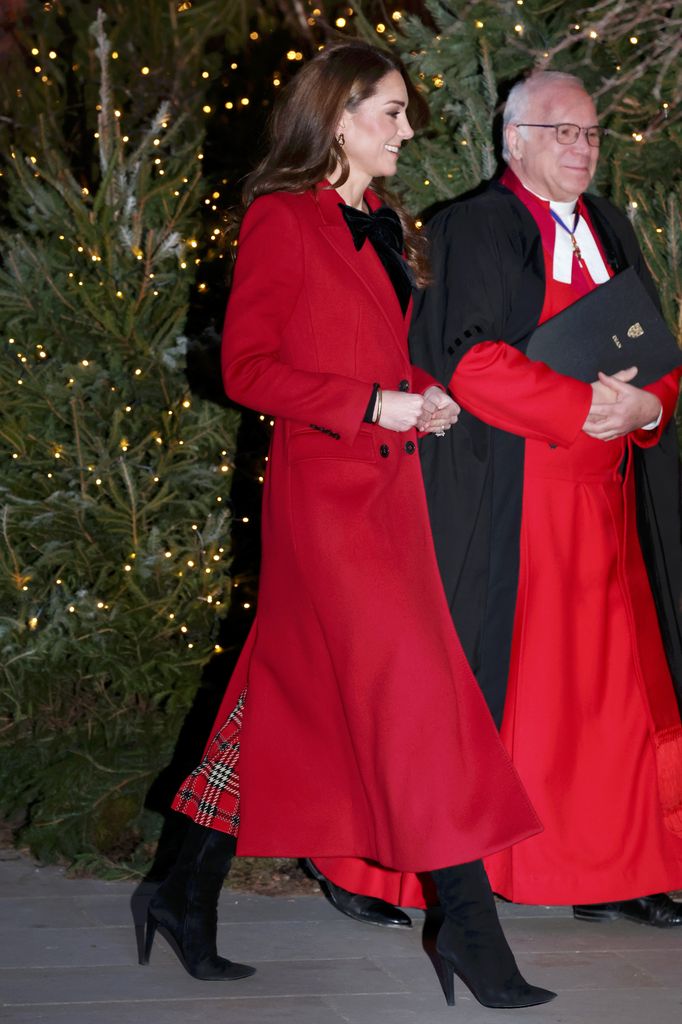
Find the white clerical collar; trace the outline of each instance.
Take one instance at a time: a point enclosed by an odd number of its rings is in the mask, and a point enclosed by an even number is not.
[[[609,280],[609,274],[594,237],[583,217],[576,217],[577,198],[567,201],[555,201],[542,196],[525,186],[530,193],[548,204],[550,208],[560,219],[565,227],[558,223],[555,224],[555,240],[553,256],[553,279],[560,282],[570,284],[572,280],[575,252],[571,236],[573,235],[581,259],[595,284],[601,284]]]
[[[550,209],[554,211],[563,221],[569,222],[569,218],[573,217],[575,213],[577,202],[577,198],[573,200],[561,202],[552,200],[549,201]]]
[[[566,227],[562,227],[559,223],[555,223],[555,240],[553,256],[553,279],[560,282],[570,284],[572,279],[575,252],[571,236],[575,238],[581,260],[585,265],[594,283],[598,285],[606,282],[609,278],[609,274],[593,234],[582,216],[576,217],[577,198],[567,201],[556,201],[535,192],[524,184],[524,188],[537,198],[549,204],[549,208],[558,216]]]

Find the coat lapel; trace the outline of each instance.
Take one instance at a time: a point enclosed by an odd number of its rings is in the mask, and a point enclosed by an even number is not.
[[[368,294],[381,311],[390,329],[391,336],[403,355],[405,354],[405,321],[397,297],[385,269],[368,241],[360,252],[355,249],[350,231],[343,218],[339,206],[343,201],[338,193],[324,183],[316,189],[315,198],[321,218],[321,234],[332,246],[338,255],[357,277]],[[367,189],[365,199],[372,211],[382,204],[376,194]]]

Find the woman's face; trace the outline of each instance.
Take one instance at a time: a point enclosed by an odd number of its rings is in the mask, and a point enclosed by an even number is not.
[[[362,101],[354,111],[345,111],[338,126],[337,134],[344,133],[344,153],[349,161],[351,176],[362,176],[370,178],[395,175],[401,144],[414,136],[406,115],[408,99],[406,87],[399,71],[389,71],[378,83],[374,94]]]

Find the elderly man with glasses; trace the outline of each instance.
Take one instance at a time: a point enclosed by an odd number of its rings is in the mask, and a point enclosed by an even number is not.
[[[443,381],[464,410],[449,436],[424,438],[420,447],[437,557],[456,628],[515,765],[544,826],[544,832],[486,860],[493,890],[516,903],[573,905],[576,919],[598,921],[620,917],[658,927],[682,926],[682,908],[665,893],[682,888],[682,807],[662,804],[660,781],[682,793],[682,734],[672,670],[679,672],[680,586],[679,463],[673,421],[680,374],[675,371],[643,389],[632,384],[634,370],[588,384],[557,373],[524,354],[532,330],[630,266],[655,298],[656,292],[627,218],[607,201],[585,192],[596,170],[602,134],[594,105],[579,78],[540,71],[512,88],[504,111],[504,172],[499,180],[441,210],[429,224],[434,283],[418,297],[411,336],[412,359]],[[318,864],[338,885],[408,906],[423,902],[409,876],[394,876],[361,863]]]

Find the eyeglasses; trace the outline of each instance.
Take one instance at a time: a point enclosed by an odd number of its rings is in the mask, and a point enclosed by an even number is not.
[[[578,140],[581,132],[583,132],[589,145],[596,148],[599,147],[606,131],[598,126],[582,127],[575,124],[568,123],[550,124],[528,124],[517,124],[516,127],[529,127],[552,128],[555,130],[556,139],[559,144],[566,145],[570,145],[575,144]]]

